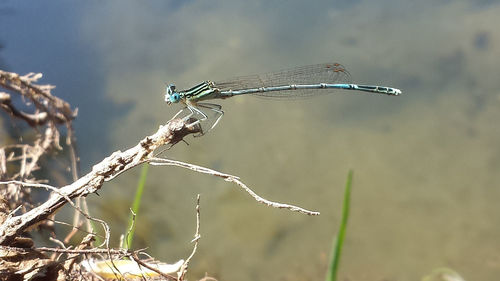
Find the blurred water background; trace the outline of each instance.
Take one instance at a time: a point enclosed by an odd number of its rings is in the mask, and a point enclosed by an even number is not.
[[[487,0],[435,1],[386,0],[374,1],[251,1],[235,0],[192,1],[25,1],[1,0],[0,5],[0,68],[18,73],[43,72],[42,82],[57,85],[54,93],[80,109],[75,124],[83,173],[90,171],[91,166],[117,150],[124,150],[154,131],[180,109],[176,106],[167,106],[163,101],[164,83],[175,82],[178,88],[187,88],[207,79],[214,80],[324,62],[341,62],[351,73],[353,82],[402,88],[404,95],[396,97],[341,92],[312,99],[280,102],[250,97],[236,97],[221,102],[226,114],[216,129],[201,138],[190,138],[167,152],[165,156],[237,175],[263,197],[321,211],[320,217],[311,217],[258,205],[249,196],[223,180],[172,167],[151,167],[136,232],[136,248],[148,246],[152,255],[168,262],[189,255],[195,226],[195,194],[202,193],[202,240],[188,277],[194,281],[208,274],[222,280],[321,280],[325,275],[332,239],[339,221],[343,188],[348,169],[354,169],[352,209],[340,274],[341,280],[417,280],[436,268],[446,266],[459,271],[466,280],[497,281],[500,274],[500,125],[500,57],[500,2]],[[105,185],[99,196],[88,197],[92,214],[111,222],[114,238],[124,231],[139,172],[139,168]]]

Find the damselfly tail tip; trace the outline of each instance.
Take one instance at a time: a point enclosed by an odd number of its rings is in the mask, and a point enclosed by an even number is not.
[[[392,92],[392,95],[397,96],[401,95],[402,93],[403,92],[399,89],[394,88]]]

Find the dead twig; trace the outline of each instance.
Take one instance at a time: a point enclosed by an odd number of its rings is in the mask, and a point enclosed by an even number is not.
[[[29,73],[23,76],[15,73],[0,70],[0,86],[11,93],[0,92],[0,108],[16,119],[21,120],[33,128],[38,133],[32,143],[20,144],[0,148],[0,180],[19,180],[25,182],[38,183],[42,180],[34,180],[32,173],[39,169],[38,163],[43,156],[54,150],[61,150],[60,142],[60,125],[66,126],[67,142],[72,156],[75,149],[76,139],[73,132],[72,121],[77,115],[77,110],[73,110],[67,102],[51,94],[54,86],[34,84],[42,77],[42,74]],[[22,205],[22,213],[34,207],[31,201],[29,188],[20,188],[16,185],[10,184],[0,190],[0,196],[8,201],[10,210]],[[8,172],[9,162],[15,162],[20,168],[14,172]],[[77,173],[77,157],[71,158],[73,175]],[[13,95],[19,95],[22,102],[14,103]],[[50,225],[45,225],[50,228]]]
[[[193,118],[172,119],[150,136],[146,137],[135,146],[123,152],[117,151],[94,166],[91,172],[78,179],[78,158],[76,150],[76,140],[71,121],[76,117],[77,110],[72,110],[67,102],[51,95],[50,91],[54,86],[34,84],[42,75],[31,73],[24,76],[0,70],[0,86],[6,89],[20,94],[27,105],[35,106],[33,113],[20,109],[13,102],[9,93],[0,92],[0,107],[13,117],[24,121],[38,131],[43,126],[43,133],[37,135],[33,145],[17,144],[0,148],[0,184],[8,188],[0,190],[0,257],[13,255],[26,257],[34,262],[22,267],[14,265],[9,268],[12,272],[26,271],[24,278],[36,275],[50,267],[58,274],[58,281],[69,277],[75,266],[78,270],[82,263],[77,264],[77,259],[82,256],[102,255],[108,257],[98,265],[110,270],[112,277],[119,279],[130,273],[130,267],[139,268],[138,275],[145,279],[155,274],[169,280],[184,280],[190,262],[197,250],[200,237],[200,195],[197,196],[196,213],[197,222],[193,249],[188,258],[171,265],[163,263],[150,262],[146,259],[140,259],[138,255],[147,255],[143,250],[113,249],[109,247],[111,234],[108,224],[104,221],[90,216],[85,200],[86,196],[99,190],[105,182],[113,179],[130,169],[144,163],[159,166],[177,166],[218,177],[235,184],[246,192],[256,201],[271,207],[285,209],[309,215],[319,215],[319,212],[311,211],[297,206],[271,201],[258,195],[236,176],[219,172],[208,168],[173,160],[157,157],[161,152],[153,155],[158,148],[165,145],[169,148],[181,141],[188,135],[202,133],[199,121]],[[74,182],[60,188],[42,183],[31,176],[33,171],[37,170],[39,159],[49,151],[54,149],[61,150],[59,143],[61,134],[58,128],[59,124],[65,124],[67,133],[66,142],[69,148],[72,176]],[[70,204],[75,211],[72,230],[63,241],[52,239],[61,248],[33,247],[33,242],[27,244],[19,235],[44,222],[55,222],[53,215],[66,204]],[[28,196],[30,188],[42,188],[51,191],[51,197],[37,208],[21,200],[15,200],[13,205],[9,200],[1,200],[2,196],[6,199]],[[79,220],[82,216],[86,219],[87,235],[79,246],[75,248],[65,246],[70,238],[80,230],[83,223]],[[101,236],[91,228],[90,221],[95,221],[102,225],[104,232],[104,242],[96,248],[90,248],[96,236]],[[7,163],[19,161],[19,169],[14,175],[8,176]],[[96,264],[92,257],[83,262]],[[52,258],[48,259],[44,253],[52,253]],[[177,272],[177,278],[168,274]],[[95,276],[98,280],[104,277]]]
[[[178,278],[180,281],[184,280],[185,275],[186,275],[189,264],[191,260],[196,252],[198,245],[198,243],[201,237],[200,234],[200,221],[201,223],[200,214],[200,194],[197,195],[196,212],[196,230],[194,238],[194,239],[191,241],[195,243],[192,252],[182,265],[178,273]]]
[[[53,214],[72,199],[80,197],[84,197],[99,190],[104,182],[114,178],[123,172],[129,169],[147,161],[151,156],[155,149],[165,144],[172,145],[179,142],[188,134],[199,133],[200,126],[190,126],[192,120],[179,119],[175,119],[168,122],[165,126],[161,126],[158,131],[154,134],[145,138],[134,147],[123,152],[119,151],[115,152],[93,167],[92,171],[71,184],[60,188],[57,193],[55,193],[43,204],[21,215],[6,219],[0,227],[0,245],[7,245],[12,240],[30,227],[46,219]]]
[[[291,211],[298,212],[309,215],[315,216],[320,214],[319,212],[313,211],[308,210],[300,207],[289,204],[281,203],[268,200],[258,195],[251,189],[240,180],[239,177],[223,173],[204,167],[199,166],[192,164],[179,161],[156,157],[152,157],[147,160],[151,165],[155,165],[159,166],[163,165],[168,166],[177,166],[188,169],[198,172],[208,174],[222,178],[229,182],[232,182],[236,184],[240,187],[258,202],[274,208],[287,209]]]

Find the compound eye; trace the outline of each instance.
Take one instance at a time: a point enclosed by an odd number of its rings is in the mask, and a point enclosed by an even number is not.
[[[174,84],[169,84],[168,86],[167,84],[167,88],[166,90],[168,95],[171,95],[176,92],[175,91],[176,88]]]
[[[178,93],[174,93],[170,95],[170,98],[171,102],[175,103],[179,102],[180,98],[180,95]]]

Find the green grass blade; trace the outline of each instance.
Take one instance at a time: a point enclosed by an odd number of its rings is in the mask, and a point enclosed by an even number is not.
[[[331,260],[330,264],[326,278],[326,281],[337,281],[337,276],[338,268],[339,264],[346,231],[349,214],[350,206],[350,199],[351,187],[353,175],[353,171],[351,169],[348,174],[344,195],[342,215],[342,219],[337,236],[334,240],[333,250],[331,254]]]
[[[133,214],[130,214],[127,231],[130,231],[126,235],[126,242],[124,247],[128,249],[132,246],[133,238],[135,229],[134,220],[134,214],[137,215],[140,207],[141,202],[147,176],[149,165],[142,165],[141,173],[137,187],[132,207]]]

